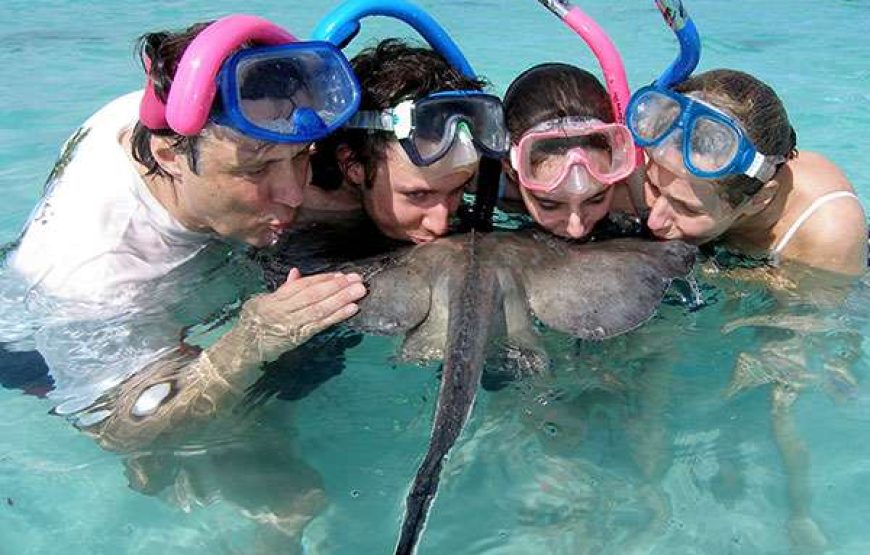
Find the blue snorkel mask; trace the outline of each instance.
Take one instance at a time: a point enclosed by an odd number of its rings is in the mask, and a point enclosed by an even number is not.
[[[483,109],[479,106],[498,98],[477,91],[452,91],[450,95],[454,101],[461,97],[467,97],[468,105],[451,117],[442,118],[446,124],[442,130],[448,140],[441,141],[441,147],[435,155],[427,156],[405,138],[403,146],[407,152],[412,147],[409,156],[419,166],[445,155],[449,149],[449,145],[467,129],[475,139],[474,144],[486,154],[481,160],[475,203],[471,216],[471,226],[476,229],[486,229],[490,227],[492,210],[496,202],[501,165],[498,157],[506,155],[509,144],[501,110]],[[343,49],[359,34],[362,19],[371,16],[386,16],[405,22],[419,33],[435,51],[441,55],[457,70],[470,79],[478,78],[471,65],[453,40],[438,22],[418,6],[404,0],[346,0],[321,19],[312,33],[311,39],[327,41]],[[485,113],[498,117],[498,121],[491,121],[485,126],[473,116]],[[383,119],[361,113],[360,121],[373,121]],[[494,138],[498,130],[494,127],[500,127],[504,138]],[[379,124],[373,128],[383,129]]]
[[[747,136],[739,122],[721,110],[696,98],[673,91],[673,87],[686,80],[699,63],[701,49],[698,31],[685,9],[681,0],[654,0],[668,25],[678,38],[680,45],[680,54],[651,86],[644,87],[634,92],[628,106],[626,122],[636,144],[645,148],[649,156],[679,176],[689,174],[704,179],[715,179],[735,174],[748,176],[762,183],[769,181],[785,158],[777,155],[760,154]]]

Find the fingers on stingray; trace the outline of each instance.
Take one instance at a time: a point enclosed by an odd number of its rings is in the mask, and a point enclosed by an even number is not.
[[[523,279],[532,312],[546,325],[583,339],[605,339],[635,329],[651,317],[673,279],[684,277],[689,273],[694,262],[696,248],[681,242],[655,242],[633,239],[616,239],[598,243],[578,245],[550,243],[547,249],[538,249],[536,260],[524,266],[522,271]]]

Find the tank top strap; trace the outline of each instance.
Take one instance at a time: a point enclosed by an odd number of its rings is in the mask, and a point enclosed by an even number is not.
[[[840,198],[850,197],[858,200],[857,196],[853,193],[848,191],[836,191],[824,195],[818,198],[796,219],[773,249],[772,254],[775,260],[778,260],[779,256],[799,229],[817,210],[830,201]]]

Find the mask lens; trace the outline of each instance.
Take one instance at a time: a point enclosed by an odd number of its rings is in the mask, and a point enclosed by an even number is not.
[[[665,167],[675,175],[686,177],[690,175],[684,163],[682,153],[682,147],[683,133],[681,129],[677,129],[664,140],[651,149],[646,150],[655,162]]]
[[[273,47],[245,51],[235,67],[235,93],[238,111],[249,124],[260,129],[300,140],[311,140],[323,137],[334,127],[340,124],[353,113],[356,86],[333,50],[306,45],[306,49]]]
[[[501,156],[507,153],[509,146],[508,134],[505,126],[502,105],[496,96],[484,95],[452,95],[432,96],[418,102],[415,106],[414,126],[415,134],[425,139],[431,144],[439,144],[442,149],[452,143],[458,125],[465,124],[477,143],[490,154]]]
[[[655,91],[649,91],[638,100],[633,109],[628,115],[628,124],[640,140],[651,142],[655,142],[661,139],[672,126],[679,116],[681,112],[680,104],[675,100],[665,95]]]
[[[732,163],[738,151],[739,141],[737,134],[732,128],[716,120],[703,116],[695,119],[689,132],[690,140],[690,159],[695,168],[704,172],[716,172],[724,170]]]
[[[534,142],[529,149],[530,174],[536,181],[551,182],[558,180],[568,167],[578,162],[582,165],[587,166],[594,174],[603,175],[610,173],[611,165],[610,143],[606,134],[602,133],[592,133],[582,135],[542,139]],[[577,152],[574,156],[568,154],[572,152]]]

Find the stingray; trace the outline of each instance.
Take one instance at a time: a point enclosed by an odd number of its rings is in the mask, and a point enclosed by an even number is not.
[[[549,360],[538,341],[540,324],[585,340],[602,340],[629,332],[646,322],[654,313],[673,279],[686,277],[694,264],[695,248],[680,242],[656,242],[637,239],[615,239],[581,244],[565,241],[538,230],[484,233],[472,231],[340,266],[342,270],[360,272],[369,290],[357,314],[346,324],[363,333],[405,335],[399,358],[410,362],[444,359],[429,446],[407,494],[402,525],[395,554],[414,554],[438,488],[442,467],[470,415],[487,361],[494,358],[516,376],[548,371]],[[274,275],[285,275],[290,264],[271,264]],[[330,264],[310,266],[325,270]],[[350,244],[360,245],[359,235]]]

